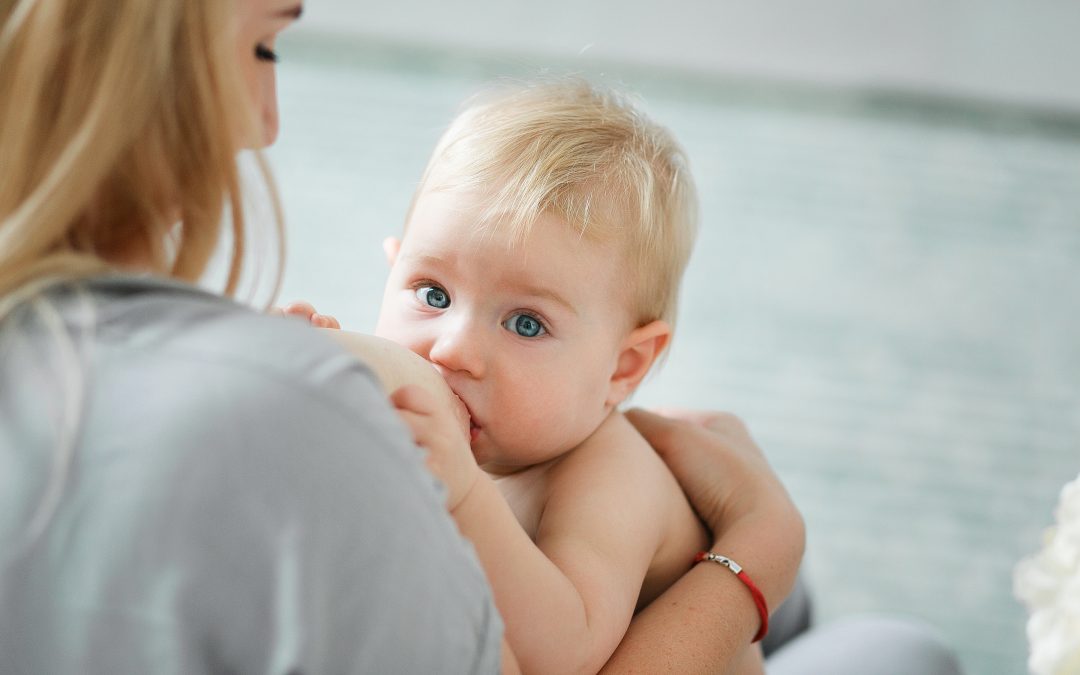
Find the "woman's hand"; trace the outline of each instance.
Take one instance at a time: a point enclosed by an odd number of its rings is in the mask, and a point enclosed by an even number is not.
[[[764,594],[768,608],[776,608],[793,587],[805,544],[805,531],[801,516],[740,420],[725,413],[674,411],[661,415],[633,409],[626,415],[667,464],[713,534],[713,551],[738,562]],[[605,673],[643,672],[728,673],[744,675],[763,672],[759,647],[750,641],[761,626],[758,610],[743,582],[715,564],[694,564],[690,571],[634,617],[626,634],[604,669]]]
[[[683,488],[695,509],[714,533],[751,508],[763,497],[789,501],[785,490],[742,421],[731,413],[666,409],[658,413],[635,409],[627,413],[628,418],[667,464]]]
[[[628,412],[627,417],[667,464],[718,542],[729,532],[761,528],[756,537],[763,547],[773,551],[775,556],[769,569],[760,571],[761,583],[770,607],[775,608],[791,589],[805,545],[805,528],[802,518],[784,487],[751,437],[744,423],[734,415],[718,412],[666,410],[661,414],[636,409]],[[731,551],[716,550],[721,553],[740,561]]]

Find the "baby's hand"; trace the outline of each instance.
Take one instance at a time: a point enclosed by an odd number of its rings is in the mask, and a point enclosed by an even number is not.
[[[441,403],[434,394],[416,385],[405,385],[393,392],[389,398],[401,417],[411,429],[415,442],[428,451],[427,466],[447,487],[447,509],[452,512],[470,491],[479,476],[480,470],[472,453],[468,437],[468,424],[463,428],[456,411]]]
[[[332,316],[317,313],[314,307],[309,303],[301,301],[288,304],[283,307],[271,309],[269,313],[286,316],[293,316],[304,319],[313,326],[322,328],[339,329],[341,328],[340,324],[336,318]]]

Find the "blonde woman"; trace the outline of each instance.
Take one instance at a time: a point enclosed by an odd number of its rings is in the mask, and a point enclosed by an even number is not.
[[[295,322],[261,314],[229,300],[240,277],[246,230],[236,153],[272,141],[277,130],[274,76],[274,38],[301,14],[296,0],[0,0],[0,642],[0,671],[17,673],[232,672],[488,672],[515,669],[482,571],[443,507],[443,495],[367,367],[325,336]],[[802,520],[748,436],[736,426],[721,433],[698,426],[643,417],[678,474],[700,482],[686,484],[707,521],[716,526],[716,547],[752,566],[767,601],[777,604],[790,588],[802,549]],[[758,626],[758,611],[735,576],[699,566],[637,619],[612,665],[680,670],[721,667],[744,654]],[[224,297],[194,288],[222,237],[222,221],[232,236]]]

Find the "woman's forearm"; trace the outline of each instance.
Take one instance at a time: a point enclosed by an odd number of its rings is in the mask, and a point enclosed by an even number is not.
[[[758,612],[749,591],[735,575],[718,565],[702,563],[697,565],[651,604],[635,616],[627,633],[603,671],[609,673],[636,671],[649,672],[712,673],[717,672],[748,673],[760,671],[760,652],[750,643],[759,626]],[[713,550],[738,562],[754,580],[767,599],[770,608],[775,608],[790,591],[801,559],[803,536],[801,518],[781,517],[748,518],[732,527],[714,542]],[[768,529],[778,526],[784,531],[767,534]]]
[[[750,657],[752,629],[757,619],[755,606],[740,595],[747,593],[733,574],[730,579],[715,579],[716,571],[700,565],[685,575],[656,600],[634,618],[627,633],[602,672],[609,673],[640,672],[667,672],[690,673],[734,672],[730,666],[745,662]]]

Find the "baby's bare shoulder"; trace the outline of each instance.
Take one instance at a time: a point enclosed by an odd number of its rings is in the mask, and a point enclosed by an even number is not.
[[[562,458],[549,472],[546,503],[539,521],[538,541],[545,536],[561,535],[586,541],[602,541],[605,536],[634,539],[646,561],[638,607],[652,600],[686,570],[694,553],[708,546],[707,535],[668,468],[644,439],[621,414],[615,413],[589,439]]]
[[[645,440],[621,413],[613,412],[589,438],[562,457],[549,471],[549,493],[554,494],[562,490],[587,491],[594,495],[632,496],[635,501],[661,498],[670,490],[680,491],[667,468]]]

